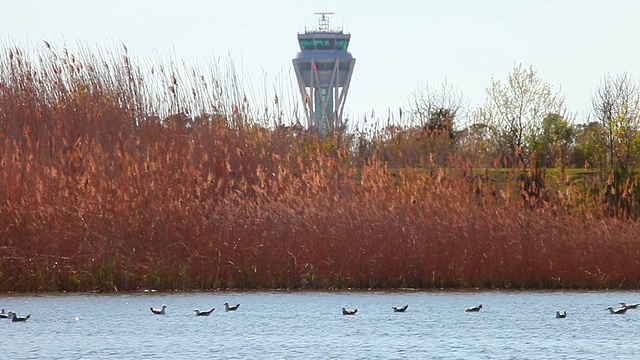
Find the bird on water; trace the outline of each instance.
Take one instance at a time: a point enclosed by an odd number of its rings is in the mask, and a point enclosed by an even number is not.
[[[224,303],[225,307],[225,311],[234,311],[238,309],[240,305],[240,303],[231,305],[227,302]]]
[[[354,315],[356,314],[358,310],[356,309],[348,309],[343,307],[342,310],[342,314],[345,315]]]
[[[614,309],[611,306],[606,309],[609,310],[611,314],[624,314],[629,309],[626,307],[622,307]]]
[[[480,305],[474,306],[469,307],[465,309],[465,312],[479,312],[481,310],[482,306],[481,303]]]
[[[10,318],[11,318],[12,322],[23,322],[27,321],[30,317],[30,314],[29,314],[25,316],[18,316],[15,312],[11,311],[10,311],[7,313]]]
[[[215,309],[216,308],[212,308],[207,310],[202,310],[196,309],[194,310],[195,314],[195,316],[209,316]]]
[[[619,304],[623,307],[625,307],[629,309],[637,309],[640,305],[640,303],[627,304],[625,301],[621,301]]]
[[[408,304],[404,306],[394,306],[392,307],[395,313],[396,312],[405,312],[407,310],[408,306]]]
[[[151,307],[150,309],[153,314],[160,315],[165,315],[165,309],[167,308],[166,305],[162,305],[162,307],[160,308],[155,308]]]

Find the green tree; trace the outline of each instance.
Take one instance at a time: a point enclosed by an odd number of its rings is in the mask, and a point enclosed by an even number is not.
[[[602,169],[606,166],[605,153],[602,140],[603,134],[602,125],[598,122],[591,122],[587,124],[579,124],[575,126],[575,144],[572,149],[570,156],[570,164],[574,167],[578,168],[578,167]]]
[[[472,162],[474,166],[483,167],[492,167],[497,154],[494,144],[491,140],[491,135],[493,132],[488,125],[481,123],[474,123],[457,132],[456,137],[457,150],[462,154],[463,158],[467,159]]]
[[[563,116],[554,113],[548,115],[543,119],[540,136],[533,142],[532,150],[535,150],[535,157],[539,166],[550,168],[553,167],[560,167],[563,172],[570,159],[570,149],[574,142],[575,136],[575,129]]]
[[[484,105],[480,107],[476,114],[477,121],[487,124],[493,131],[492,138],[505,162],[505,166],[514,166],[520,163],[528,166],[529,156],[542,133],[542,127],[543,119],[549,114],[560,114],[565,113],[564,98],[553,90],[552,86],[541,79],[533,67],[525,68],[519,63],[508,76],[506,82],[496,79],[492,79],[492,86],[487,89],[487,99]]]

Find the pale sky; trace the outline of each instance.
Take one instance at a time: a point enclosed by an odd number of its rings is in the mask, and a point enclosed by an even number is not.
[[[294,0],[247,1],[239,0],[208,1],[202,0],[119,0],[103,1],[73,0],[0,0],[0,41],[39,47],[43,39],[58,47],[75,45],[79,42],[111,46],[123,42],[135,58],[153,60],[159,54],[178,58],[187,62],[207,63],[216,57],[231,57],[242,77],[255,88],[275,89],[276,78],[295,77],[291,61],[298,50],[296,35],[307,27],[316,29],[317,21],[314,12],[333,11],[332,24],[352,34],[349,50],[357,60],[345,108],[345,116],[360,118],[375,111],[377,116],[386,119],[387,110],[407,106],[412,93],[420,84],[440,85],[445,79],[459,89],[472,107],[483,104],[492,76],[503,80],[516,64],[533,65],[540,77],[564,94],[568,110],[579,114],[577,121],[584,120],[592,93],[606,74],[616,75],[627,71],[637,81],[640,74],[640,48],[636,37],[640,34],[640,0],[463,0],[416,1],[402,0],[326,0],[322,1]]]

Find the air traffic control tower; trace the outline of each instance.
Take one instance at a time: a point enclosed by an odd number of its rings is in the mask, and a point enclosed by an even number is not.
[[[330,12],[315,13],[319,17],[317,30],[307,30],[303,33],[298,33],[298,41],[300,49],[293,61],[298,83],[303,100],[308,129],[317,130],[322,136],[343,126],[342,115],[346,98],[356,59],[347,51],[351,35],[340,29],[331,29],[328,16],[334,14]]]

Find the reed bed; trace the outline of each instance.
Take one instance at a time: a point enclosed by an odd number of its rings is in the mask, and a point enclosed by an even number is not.
[[[443,167],[424,161],[423,166],[392,169],[371,150],[366,156],[353,151],[353,138],[341,133],[323,139],[294,127],[267,127],[253,115],[236,76],[214,68],[207,72],[192,71],[190,76],[179,76],[176,68],[135,65],[124,48],[109,51],[81,50],[77,56],[45,45],[30,51],[5,45],[0,61],[0,291],[105,291],[224,289],[462,288],[637,288],[640,283],[640,228],[623,204],[634,203],[631,182],[614,189],[594,184],[590,191],[569,184],[543,188],[535,180],[545,175],[529,169],[514,169],[513,181],[499,189],[485,173],[463,159],[454,159],[457,166]]]

